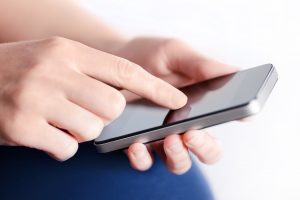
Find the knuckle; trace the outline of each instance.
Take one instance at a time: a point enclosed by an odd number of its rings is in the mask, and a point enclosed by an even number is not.
[[[62,73],[64,68],[70,68],[74,67],[74,60],[76,57],[78,45],[75,45],[80,42],[76,42],[65,38],[60,37],[52,37],[40,41],[38,44],[38,51],[35,51],[29,67],[32,69],[41,69],[37,71],[42,74],[47,76],[52,75],[53,72]],[[61,55],[68,55],[68,59]]]
[[[164,41],[162,43],[162,47],[168,47],[166,48],[170,47],[171,48],[179,46],[182,44],[182,41],[178,39],[174,38],[166,38],[168,39],[164,39]]]
[[[161,97],[166,95],[166,90],[162,89],[162,86],[161,88],[159,82],[154,79],[151,80],[149,80],[148,83],[146,83],[143,85],[144,91],[147,91],[147,95],[150,99],[157,100],[155,99],[160,99]]]
[[[127,82],[131,80],[131,79],[137,75],[137,73],[138,67],[130,62],[129,60],[122,58],[117,58],[116,61],[116,73],[114,74],[117,74],[116,78],[116,82],[118,86],[123,86],[125,82]]]
[[[55,36],[53,37],[51,37],[44,40],[43,42],[51,47],[56,48],[56,47],[60,48],[64,47],[69,44],[71,40],[61,37]]]
[[[52,37],[42,40],[41,42],[42,50],[39,52],[43,55],[44,54],[48,56],[48,55],[52,55],[61,54],[68,51],[69,53],[71,46],[72,48],[72,40],[67,39],[62,37],[60,37],[54,36],[56,37]]]
[[[29,77],[31,75],[39,73],[43,71],[48,65],[47,63],[46,65],[46,61],[41,57],[36,57],[34,61],[29,67],[28,73],[25,75],[28,75],[24,77]]]

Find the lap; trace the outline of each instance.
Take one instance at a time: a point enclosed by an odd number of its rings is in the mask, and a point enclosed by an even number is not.
[[[154,166],[146,172],[139,172],[134,170],[130,167],[126,157],[123,152],[115,152],[107,154],[98,154],[91,143],[80,144],[79,152],[68,161],[62,162],[55,161],[43,153],[35,150],[21,147],[0,147],[0,157],[1,161],[0,168],[0,184],[1,186],[0,199],[84,199],[141,199],[145,200],[150,199],[198,199],[209,200],[213,199],[206,181],[198,168],[194,165],[189,172],[181,176],[174,175],[168,172],[161,161],[156,158]]]

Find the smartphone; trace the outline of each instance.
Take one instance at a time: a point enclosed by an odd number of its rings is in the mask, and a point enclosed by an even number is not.
[[[95,139],[94,143],[99,153],[104,153],[120,149],[125,149],[134,142],[147,143],[160,140],[171,134],[180,134],[191,129],[200,129],[239,119],[244,118],[259,112],[276,83],[278,78],[277,72],[272,64],[266,64],[260,66],[219,77],[195,84],[181,89],[187,95],[188,99],[187,104],[182,108],[175,110],[170,110],[143,99],[128,103],[120,117],[115,120],[104,128],[100,136]]]

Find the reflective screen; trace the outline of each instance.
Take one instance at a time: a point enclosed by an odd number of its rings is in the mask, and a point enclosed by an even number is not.
[[[185,106],[177,110],[170,110],[156,105],[146,100],[139,100],[134,102],[128,103],[124,111],[121,116],[106,127],[104,129],[102,133],[95,141],[102,141],[113,138],[157,127],[165,126],[205,115],[245,104],[255,98],[265,79],[271,69],[271,65],[264,65],[258,67],[242,71],[237,73],[224,76],[183,88],[182,90],[188,97],[188,101]]]

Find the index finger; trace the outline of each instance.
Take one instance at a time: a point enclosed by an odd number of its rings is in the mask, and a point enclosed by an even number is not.
[[[90,48],[86,46],[82,45],[86,53],[87,54],[77,54],[82,56],[76,57],[79,69],[81,72],[96,79],[117,87],[126,89],[138,95],[148,99],[156,103],[169,108],[173,109],[177,109],[185,105],[187,101],[186,95],[168,83],[152,75],[145,70],[140,66],[125,59],[103,52]]]

